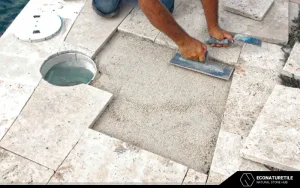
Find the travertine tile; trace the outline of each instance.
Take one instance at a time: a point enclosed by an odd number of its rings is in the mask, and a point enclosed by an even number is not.
[[[287,76],[292,78],[293,77],[296,79],[300,79],[300,64],[299,59],[300,47],[300,43],[296,43],[294,46],[290,56],[282,72],[283,75]]]
[[[118,26],[122,22],[132,9],[134,5],[126,4],[122,4],[120,11],[115,17],[111,18],[104,18],[100,16],[91,8],[91,4],[92,0],[88,0],[69,33],[66,39],[66,42],[89,50],[93,53],[97,53],[110,38],[116,31]]]
[[[70,182],[77,183],[83,183],[87,182],[92,183],[120,183],[124,184],[129,183],[140,183],[145,184],[164,183],[181,184],[188,168],[172,161],[133,146],[93,130],[87,130],[74,149],[60,167],[50,181],[50,183],[66,183]]]
[[[295,4],[300,4],[300,0],[290,0],[290,2],[297,3]]]
[[[6,184],[4,185],[13,184],[47,184],[47,183],[51,177],[53,175],[54,171],[23,158],[0,148],[0,184]]]
[[[260,21],[263,20],[264,17],[274,2],[274,0],[262,0],[264,1],[258,0],[227,0],[224,6],[224,9],[233,13],[237,14],[256,20]]]
[[[298,16],[300,9],[299,4],[290,2],[289,5],[289,31],[291,31],[291,26],[294,25],[296,24],[292,22],[294,21],[293,20],[297,18],[298,18]],[[299,0],[299,2],[300,4],[300,0]]]
[[[243,160],[240,156],[239,149],[237,148],[241,148],[243,143],[243,137],[239,135],[226,132],[221,130],[219,134],[219,136],[214,154],[214,156],[210,170],[228,177],[234,174],[239,168],[243,161]]]
[[[95,54],[91,51],[88,49],[75,45],[73,45],[67,42],[63,42],[59,50],[58,51],[58,52],[65,51],[78,51],[83,53],[91,58],[93,58],[93,57]]]
[[[205,185],[207,180],[208,175],[198,172],[194,171],[196,170],[190,169],[189,169],[183,182],[183,185]]]
[[[204,11],[201,4],[199,0],[191,0],[189,1],[185,1],[181,3],[174,13],[174,17],[178,23],[188,34],[197,39],[203,42],[205,42],[209,37]],[[226,48],[214,48],[208,45],[208,51],[210,56],[217,60],[227,63],[232,64],[236,64],[238,60],[239,55],[242,48],[242,44],[237,42],[236,43]],[[155,42],[162,45],[165,45],[174,49],[178,48],[176,44],[169,38],[164,34],[160,33],[156,39]]]
[[[249,160],[243,159],[243,161],[240,167],[239,166],[239,171],[271,171],[263,165]],[[241,148],[237,148],[238,150]]]
[[[278,169],[291,171],[296,170],[300,170],[300,158],[299,154],[300,138],[300,89],[291,88],[278,85],[274,88],[273,92],[269,98],[256,122],[247,139],[241,152],[242,156],[246,158]]]
[[[228,179],[231,176],[225,176],[215,172],[211,171],[210,171],[208,179],[206,185],[219,185]]]
[[[59,87],[53,86],[42,80],[32,96],[14,124],[0,143],[1,146],[11,151],[54,170],[59,166],[74,146],[78,141],[85,130],[92,125],[102,112],[110,101],[112,97],[110,93],[85,85],[80,85],[72,87]]]
[[[1,140],[17,117],[26,103],[29,99],[34,90],[34,86],[24,85],[17,83],[5,81],[0,81],[0,133],[0,140]]]
[[[142,11],[137,5],[122,23],[118,28],[118,30],[124,32],[139,36],[140,37],[154,41],[160,31],[153,26],[145,15]]]
[[[221,130],[219,136],[213,160],[210,171],[209,177],[207,183],[221,183],[234,174],[238,171],[268,171],[268,169],[264,167],[265,166],[254,162],[243,159],[240,155],[240,150],[243,145],[245,137],[235,134],[234,134]]]
[[[231,32],[235,33],[239,33],[249,35],[261,39],[266,42],[280,44],[285,44],[288,42],[289,28],[288,30],[289,20],[289,2],[286,0],[275,0],[273,5],[265,17],[262,21],[256,21],[252,19],[243,17],[244,16],[237,15],[224,10],[223,5],[228,0],[220,0],[219,16],[219,23],[221,27]]]
[[[139,7],[137,3],[135,7],[132,11],[127,17],[120,25],[118,28],[119,31],[135,35],[149,40],[154,41],[160,32],[160,31],[153,26],[143,12]],[[182,0],[176,0],[174,6],[174,12],[178,6],[184,1]]]
[[[279,74],[278,72],[271,70],[266,70],[254,67],[250,67],[242,64],[239,64],[237,67],[233,77],[233,79],[227,102],[223,120],[221,127],[222,130],[233,133],[243,136],[248,136],[248,134],[251,130],[264,105],[276,84],[280,83]]]
[[[12,81],[18,83],[29,85],[36,87],[40,81],[42,77],[40,73],[40,66],[42,65],[43,61],[42,59],[29,58],[10,55],[0,54],[0,80],[5,81]]]
[[[241,55],[240,53],[239,63],[247,66],[261,68],[261,69],[272,70],[279,72],[281,71],[284,65],[284,53],[279,45],[266,43],[263,42],[261,47],[249,44],[246,44],[242,50]]]

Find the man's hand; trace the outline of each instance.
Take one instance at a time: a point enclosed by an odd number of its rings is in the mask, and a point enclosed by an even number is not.
[[[204,62],[206,59],[205,55],[207,50],[207,49],[206,45],[199,41],[191,37],[187,37],[182,43],[183,44],[179,45],[179,50],[182,56],[188,59],[197,60],[195,61],[201,60],[199,61]]]
[[[226,39],[233,40],[233,36],[228,32],[224,30],[217,26],[214,27],[210,28],[209,27],[209,32],[210,36],[216,38],[214,39],[221,40]],[[226,47],[230,45],[214,44],[210,46],[217,47]]]

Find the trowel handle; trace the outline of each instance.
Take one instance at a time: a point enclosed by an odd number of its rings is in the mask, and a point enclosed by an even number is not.
[[[206,43],[211,45],[214,44],[229,45],[233,43],[233,41],[228,39],[218,40],[213,37],[210,36],[210,38],[206,40]]]

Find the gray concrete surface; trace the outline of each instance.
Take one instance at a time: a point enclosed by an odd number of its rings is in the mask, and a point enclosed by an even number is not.
[[[132,36],[127,34],[117,33],[99,54],[95,59],[101,75],[98,79],[94,81],[93,86],[105,90],[114,94],[115,98],[95,125],[94,129],[101,132],[160,155],[171,159],[187,166],[200,172],[207,173],[211,163],[229,90],[230,82],[220,80],[170,65],[169,61],[176,52],[141,38]]]

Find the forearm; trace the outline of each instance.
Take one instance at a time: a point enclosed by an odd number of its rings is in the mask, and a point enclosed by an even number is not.
[[[155,27],[164,33],[172,39],[178,46],[183,45],[184,41],[186,41],[185,39],[189,37],[189,35],[180,27],[171,14],[164,6],[159,0],[139,0],[139,4],[144,13],[150,21],[154,27]]]
[[[208,29],[210,30],[214,28],[214,27],[218,27],[218,0],[201,0],[206,17]]]

